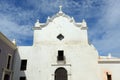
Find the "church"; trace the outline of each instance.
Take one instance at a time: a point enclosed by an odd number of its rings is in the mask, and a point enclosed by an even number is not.
[[[99,56],[98,52],[94,46],[89,42],[87,31],[88,27],[86,21],[85,22],[84,18],[82,22],[75,22],[74,18],[69,16],[62,11],[62,6],[60,6],[60,8],[58,12],[54,15],[52,17],[48,17],[46,23],[41,23],[38,19],[33,28],[34,32],[33,37],[33,45],[31,46],[17,46],[17,49],[15,53],[13,64],[13,73],[11,79],[7,79],[10,80],[119,80],[120,78],[119,72],[120,70],[120,59],[115,57],[113,57],[109,54],[108,56]]]

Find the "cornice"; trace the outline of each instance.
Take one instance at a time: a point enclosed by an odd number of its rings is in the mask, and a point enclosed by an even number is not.
[[[61,16],[67,18],[68,19],[70,23],[72,23],[77,27],[78,27],[83,30],[87,30],[88,28],[86,23],[84,19],[83,20],[83,21],[79,23],[75,22],[74,18],[69,16],[70,15],[68,15],[61,11],[61,8],[60,11],[51,17],[48,16],[46,23],[40,23],[38,19],[37,22],[36,21],[34,28],[33,26],[33,30],[40,30],[45,27],[51,22],[53,22],[54,19]]]
[[[100,64],[118,64],[119,63],[120,65],[120,58],[110,58],[106,59],[99,59],[98,62]]]
[[[16,45],[15,45],[5,36],[0,32],[0,39],[10,47],[15,50],[17,48]]]

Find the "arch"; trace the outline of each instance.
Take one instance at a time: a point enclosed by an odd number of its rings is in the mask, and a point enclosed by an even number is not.
[[[55,80],[68,80],[67,71],[65,68],[61,67],[57,69],[56,68],[55,75]]]

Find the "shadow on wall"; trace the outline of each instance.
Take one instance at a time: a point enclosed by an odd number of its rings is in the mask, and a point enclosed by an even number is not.
[[[12,80],[13,76],[13,62],[16,49],[16,45],[15,45],[9,40],[1,33],[0,34],[0,80]]]
[[[13,71],[14,73],[13,72],[13,76],[12,80],[27,80],[26,74],[25,74],[27,66],[27,59],[21,59],[19,53],[17,49],[14,57]]]

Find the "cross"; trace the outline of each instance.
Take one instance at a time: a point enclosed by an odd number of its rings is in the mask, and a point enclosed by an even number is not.
[[[62,12],[62,5],[59,6],[59,11]]]

